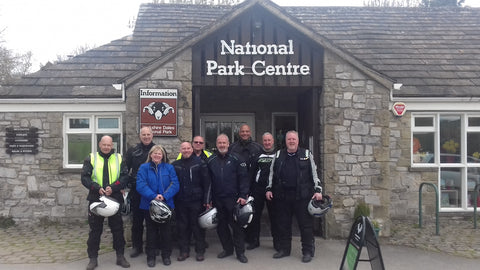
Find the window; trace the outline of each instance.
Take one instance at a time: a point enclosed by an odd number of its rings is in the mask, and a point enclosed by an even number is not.
[[[433,116],[414,117],[412,143],[412,162],[416,164],[420,163],[434,163],[435,159],[435,149],[434,145],[435,139],[434,135],[435,133],[435,124]]]
[[[83,114],[66,114],[64,117],[64,168],[82,168],[84,158],[89,155],[89,153],[97,151],[98,143],[103,135],[110,135],[113,139],[115,153],[122,153],[122,140],[121,115],[107,115],[97,114],[93,115]]]
[[[475,186],[480,184],[480,115],[459,114],[412,114],[411,159],[412,167],[433,167],[438,168],[438,183],[440,198],[441,211],[452,211],[471,210],[473,205],[474,191]]]
[[[222,133],[226,134],[229,138],[230,144],[238,140],[238,133],[241,125],[245,124],[249,125],[252,134],[252,138],[255,138],[254,114],[206,114],[201,116],[201,122],[200,131],[201,135],[205,138],[206,144],[205,148],[213,151],[216,147],[216,139],[218,135]]]
[[[275,149],[281,149],[286,147],[285,140],[285,136],[288,131],[293,130],[298,130],[297,113],[285,113],[274,112],[272,115],[272,125],[273,135],[275,139]]]

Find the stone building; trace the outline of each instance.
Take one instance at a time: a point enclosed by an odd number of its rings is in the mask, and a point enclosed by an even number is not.
[[[80,169],[84,157],[96,148],[100,135],[113,135],[116,151],[123,153],[138,141],[138,129],[144,125],[154,126],[154,142],[164,145],[171,157],[175,157],[180,142],[198,134],[205,137],[209,148],[213,148],[216,135],[221,132],[227,133],[232,141],[240,125],[247,122],[258,140],[266,130],[273,133],[280,148],[285,131],[294,129],[299,131],[301,145],[312,150],[327,194],[333,196],[334,206],[323,222],[327,237],[345,237],[349,233],[355,207],[362,200],[372,209],[372,217],[383,225],[382,234],[389,236],[391,223],[398,219],[417,219],[419,188],[421,182],[436,184],[441,215],[471,216],[475,186],[479,183],[480,151],[480,9],[466,8],[435,9],[340,7],[280,7],[267,0],[248,0],[236,6],[216,6],[153,4],[141,4],[133,34],[113,41],[63,62],[47,66],[14,84],[0,86],[0,136],[4,142],[0,147],[0,214],[22,222],[33,222],[41,218],[63,221],[84,220],[86,215],[86,191],[80,182]],[[436,192],[426,189],[423,206],[428,219],[434,215]]]

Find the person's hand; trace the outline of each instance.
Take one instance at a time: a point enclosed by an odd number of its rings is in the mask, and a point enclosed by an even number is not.
[[[105,195],[105,189],[101,188],[99,190],[99,194],[101,195]]]
[[[266,199],[270,201],[271,200],[273,199],[273,193],[271,191],[267,191],[266,194]]]
[[[159,194],[158,194],[155,199],[155,200],[159,201],[163,201],[164,199],[163,195]]]
[[[204,206],[206,209],[207,210],[211,209],[212,208],[212,204],[210,203],[206,203],[208,204],[204,204]]]
[[[322,199],[323,198],[322,193],[317,193],[319,192],[315,193],[314,194],[312,197],[312,199],[318,200],[317,201]]]
[[[105,194],[106,196],[110,196],[112,193],[112,188],[109,186],[108,185],[105,189]]]
[[[240,197],[239,199],[238,197],[237,203],[241,203],[239,204],[244,205],[246,204],[246,200]]]

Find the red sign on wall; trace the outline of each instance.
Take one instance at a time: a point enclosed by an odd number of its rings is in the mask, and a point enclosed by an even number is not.
[[[154,136],[177,136],[177,98],[178,94],[177,89],[140,89],[140,126],[151,126]]]
[[[404,115],[406,111],[406,107],[405,103],[401,102],[395,102],[392,107],[392,109],[393,113],[397,116],[402,116]]]

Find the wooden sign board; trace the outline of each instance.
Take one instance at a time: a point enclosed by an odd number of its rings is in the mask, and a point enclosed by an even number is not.
[[[5,140],[6,142],[5,147],[7,148],[6,151],[9,154],[34,154],[38,153],[38,128],[32,127],[28,128],[6,127],[6,136]]]

